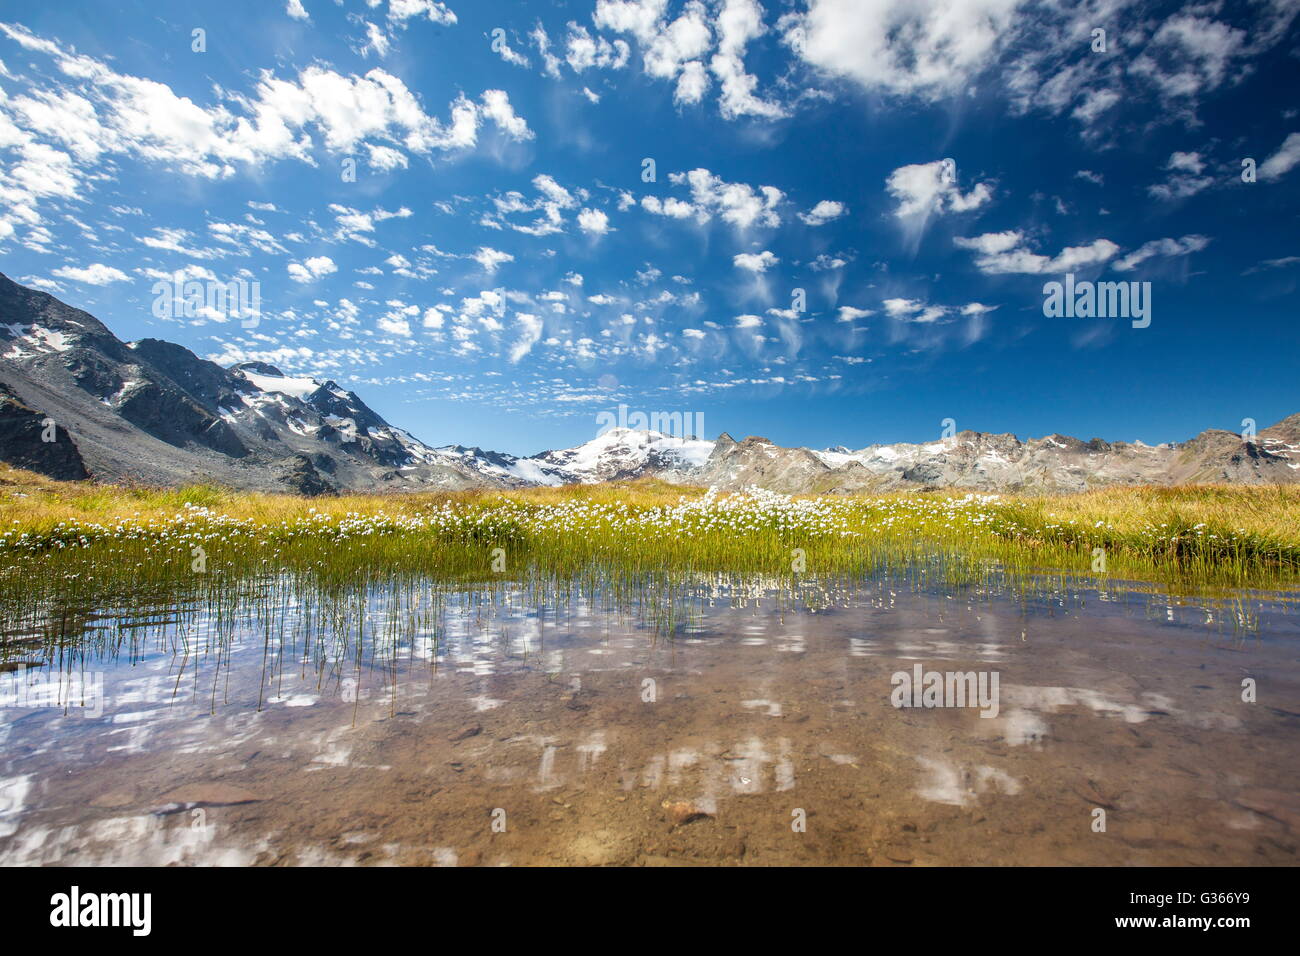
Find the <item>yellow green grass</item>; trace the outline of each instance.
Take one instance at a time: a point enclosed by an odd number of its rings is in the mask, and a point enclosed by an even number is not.
[[[558,577],[598,572],[605,578],[679,572],[790,575],[850,575],[924,566],[958,582],[978,581],[982,575],[1076,574],[1189,588],[1290,588],[1300,581],[1300,488],[1202,486],[1171,488],[1113,488],[1068,496],[972,495],[954,491],[853,496],[706,495],[706,490],[651,481],[508,491],[438,492],[307,497],[243,492],[203,485],[165,490],[58,482],[0,467],[0,602],[29,600],[31,591],[93,591],[112,582],[161,594],[171,587],[207,593],[235,579],[280,572],[305,575],[326,586],[402,573],[445,581],[535,575]]]

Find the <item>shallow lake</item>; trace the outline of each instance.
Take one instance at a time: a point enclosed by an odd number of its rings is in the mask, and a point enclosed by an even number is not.
[[[272,619],[227,622],[218,639],[201,611],[165,609],[113,624],[119,641],[25,655],[30,666],[0,674],[0,864],[23,864],[842,864],[857,865],[1014,864],[1295,864],[1300,831],[1300,616],[1287,595],[1177,601],[1149,593],[1046,588],[1030,598],[985,590],[958,592],[869,581],[780,592],[770,582],[702,579],[687,588],[686,611],[667,625],[588,594],[540,599],[522,586],[445,593],[434,615],[392,619],[391,595],[371,594],[355,636],[343,637],[314,611],[287,600]],[[897,706],[896,675],[916,669],[996,677],[996,706]]]

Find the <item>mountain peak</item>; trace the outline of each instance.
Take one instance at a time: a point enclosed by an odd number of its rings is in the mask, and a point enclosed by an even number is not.
[[[202,478],[236,487],[314,493],[332,489],[510,487],[615,481],[652,477],[676,483],[734,489],[754,486],[791,493],[868,492],[937,487],[989,491],[1073,492],[1107,485],[1224,482],[1235,484],[1300,484],[1300,414],[1260,431],[1257,442],[1223,429],[1209,429],[1190,441],[1156,446],[1078,439],[1058,433],[1022,442],[1014,435],[961,431],[960,439],[873,446],[854,452],[840,445],[820,451],[778,445],[754,434],[739,442],[723,431],[714,442],[625,427],[609,429],[578,445],[521,458],[461,445],[432,449],[376,414],[359,396],[330,381],[289,374],[267,362],[249,361],[224,368],[175,343],[144,337],[129,348],[92,316],[0,275],[0,385],[8,391],[0,409],[0,459],[62,475],[93,474],[105,480],[173,484]],[[48,411],[63,429],[56,444],[41,440]]]
[[[284,373],[276,367],[267,363],[256,361],[250,361],[229,366],[231,371],[240,372],[247,371],[260,375],[281,378],[285,377]]]

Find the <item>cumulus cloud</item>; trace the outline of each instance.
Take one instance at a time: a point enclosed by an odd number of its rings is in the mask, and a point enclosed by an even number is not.
[[[387,17],[389,21],[400,23],[410,19],[423,17],[431,22],[447,26],[454,25],[458,22],[456,14],[441,0],[388,0]],[[367,0],[368,7],[377,8],[383,4],[383,0]]]
[[[806,14],[785,21],[785,40],[808,63],[831,74],[846,77],[871,90],[934,99],[958,91],[990,63],[1014,25],[1019,0],[810,0]]]
[[[758,254],[744,253],[733,256],[733,262],[736,267],[758,274],[765,272],[780,261],[772,252],[766,250]]]
[[[626,67],[630,54],[630,48],[626,42],[620,39],[611,42],[600,36],[593,37],[586,28],[574,22],[569,22],[566,40],[566,55],[565,60],[574,72],[581,73],[588,69],[609,69],[618,70]]]
[[[316,256],[307,259],[300,263],[290,263],[287,267],[288,274],[293,281],[300,283],[310,283],[324,276],[337,271],[337,264],[328,256]]]
[[[564,212],[578,207],[579,199],[548,174],[538,174],[531,182],[538,195],[530,199],[515,189],[492,198],[497,218],[485,218],[479,223],[494,228],[501,228],[503,224],[516,231],[536,237],[540,237],[563,232],[566,222]],[[539,213],[530,223],[520,223],[509,218],[524,213]],[[598,219],[588,214],[585,221],[593,227],[599,225]],[[586,192],[578,189],[579,195],[585,198]],[[583,218],[579,216],[579,224],[583,229]]]
[[[383,332],[405,338],[409,338],[413,335],[408,317],[400,310],[393,310],[377,319],[377,328]],[[412,306],[410,307],[418,313],[418,307]]]
[[[376,243],[368,234],[375,232],[376,224],[395,218],[409,218],[413,212],[406,206],[392,211],[377,207],[368,212],[338,204],[330,204],[328,209],[335,217],[337,227],[334,237],[338,241],[349,240],[373,247]]]
[[[698,168],[686,173],[670,173],[670,181],[676,185],[690,185],[694,215],[701,222],[707,222],[715,215],[743,230],[755,225],[771,227],[779,226],[781,221],[778,209],[785,197],[783,191],[771,186],[761,186],[757,190],[747,184],[726,182],[706,169]]]
[[[916,300],[904,298],[890,298],[882,301],[887,315],[897,320],[925,324],[932,323],[947,314],[948,310],[945,306],[932,305]]]
[[[6,138],[19,155],[9,171],[10,186],[0,200],[12,210],[5,220],[34,224],[36,203],[45,198],[78,198],[81,184],[102,176],[105,154],[124,155],[206,180],[230,178],[238,168],[291,159],[314,165],[319,146],[335,153],[351,153],[364,144],[384,148],[371,159],[390,168],[399,164],[398,151],[420,154],[474,148],[482,125],[492,123],[507,136],[523,140],[533,136],[524,119],[516,115],[504,90],[485,90],[476,101],[461,94],[451,103],[447,120],[432,116],[399,78],[376,67],[363,76],[342,74],[315,63],[286,80],[265,69],[250,92],[224,91],[221,102],[206,107],[163,83],[119,72],[94,57],[72,53],[18,25],[0,23],[0,32],[29,51],[54,58],[65,80],[64,87],[0,102],[0,116],[8,118]],[[404,19],[416,7],[437,19],[439,5],[403,3],[389,6]]]
[[[952,160],[937,160],[929,163],[908,165],[894,170],[885,181],[887,190],[896,203],[893,215],[902,223],[910,241],[916,243],[932,218],[949,212],[958,213],[976,210],[991,200],[991,189],[987,183],[979,183],[963,195],[956,182],[956,167]]]
[[[592,235],[605,235],[610,229],[608,216],[605,212],[596,209],[584,208],[578,215],[577,220],[579,227],[585,232]]]
[[[693,217],[696,213],[696,208],[689,203],[672,197],[662,200],[654,196],[642,197],[641,204],[644,209],[652,214],[681,219]]]
[[[128,280],[128,275],[117,268],[100,263],[96,263],[86,267],[65,266],[52,271],[54,276],[86,284],[100,286],[116,282]]]
[[[485,246],[482,246],[470,257],[479,264],[486,273],[491,274],[495,273],[501,264],[514,261],[514,255]]]
[[[807,0],[807,11],[783,16],[777,23],[784,40],[803,61],[827,75],[847,79],[873,93],[935,101],[966,96],[979,85],[1000,87],[1018,113],[1040,110],[1054,116],[1071,115],[1087,138],[1104,137],[1114,126],[1108,121],[1117,106],[1139,100],[1156,100],[1167,116],[1193,122],[1202,96],[1236,82],[1251,71],[1253,58],[1284,41],[1300,6],[1292,0],[1261,0],[1248,4],[1249,30],[1223,22],[1233,5],[1217,2],[1152,9],[1136,0],[1092,0],[1076,3],[1032,3],[1027,0]],[[1094,29],[1106,28],[1106,50],[1093,51]]]
[[[708,91],[711,84],[709,76],[701,62],[693,61],[684,65],[675,89],[674,100],[679,104],[688,105],[700,102]]]
[[[1169,200],[1187,198],[1203,190],[1213,183],[1213,177],[1202,175],[1206,165],[1199,152],[1184,152],[1176,151],[1170,156],[1165,168],[1171,174],[1165,182],[1148,186],[1148,193],[1160,199]]]
[[[788,114],[779,103],[756,96],[757,78],[746,71],[743,60],[748,43],[767,32],[763,22],[763,12],[756,0],[726,0],[717,18],[718,46],[709,66],[720,85],[719,107],[724,117],[754,116],[769,119],[778,119]]]
[[[633,36],[639,47],[645,74],[656,79],[675,82],[674,101],[680,105],[698,104],[710,89],[713,77],[718,80],[720,113],[730,119],[746,116],[774,119],[787,115],[784,106],[756,94],[758,79],[747,72],[743,61],[750,42],[766,33],[762,8],[756,0],[721,0],[711,6],[699,0],[688,0],[675,18],[668,17],[668,0],[598,0],[592,20],[598,28]]]
[[[1069,272],[1073,269],[1103,264],[1119,253],[1119,246],[1107,239],[1098,239],[1087,245],[1064,248],[1055,258],[1034,253],[1025,247],[1025,236],[1019,231],[1013,230],[997,233],[988,233],[972,238],[955,237],[954,245],[977,252],[975,264],[984,274],[1036,274]]]
[[[810,264],[810,268],[817,272],[840,270],[848,264],[848,260],[840,256],[835,256],[824,254],[819,254]]]
[[[837,322],[851,322],[859,319],[868,317],[874,314],[874,310],[847,306],[842,306],[838,309]]]
[[[842,202],[827,200],[821,200],[808,213],[799,213],[799,218],[807,225],[817,227],[842,217],[847,211],[847,207]]]

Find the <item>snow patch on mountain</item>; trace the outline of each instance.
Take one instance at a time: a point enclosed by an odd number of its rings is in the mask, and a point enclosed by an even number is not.
[[[236,367],[234,371],[241,375],[264,392],[276,392],[302,400],[317,391],[323,384],[311,377],[291,377],[282,375],[261,374],[242,367]]]

